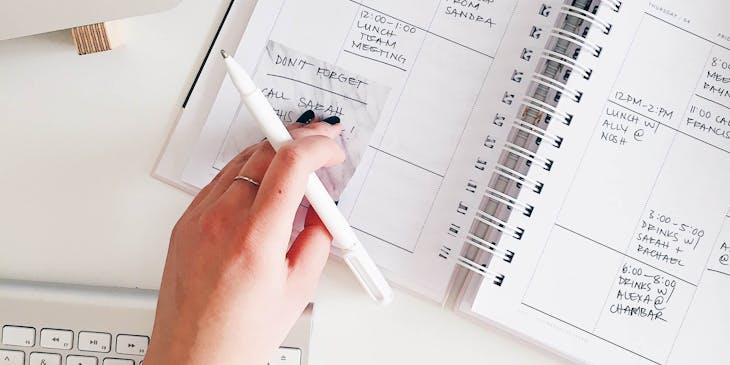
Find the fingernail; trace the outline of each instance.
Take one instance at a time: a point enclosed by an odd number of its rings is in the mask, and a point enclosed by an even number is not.
[[[340,123],[340,118],[336,116],[332,116],[322,120],[322,121],[327,123],[331,125],[335,125]]]
[[[315,118],[315,114],[312,110],[308,110],[302,114],[296,121],[298,123],[304,124],[308,124]]]

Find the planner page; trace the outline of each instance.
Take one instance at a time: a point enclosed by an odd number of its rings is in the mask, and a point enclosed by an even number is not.
[[[729,364],[730,322],[730,124],[730,5],[725,1],[652,0],[634,26],[631,21],[614,23],[615,30],[630,28],[630,37],[607,45],[593,69],[598,78],[577,84],[587,95],[580,103],[564,103],[560,107],[574,115],[573,124],[552,130],[565,138],[563,148],[550,152],[556,163],[551,171],[532,171],[530,176],[545,183],[542,194],[523,192],[520,197],[536,206],[533,217],[515,217],[510,223],[526,228],[521,241],[505,236],[498,244],[515,252],[513,262],[493,262],[491,269],[506,273],[502,287],[483,280],[470,308],[473,313],[540,342],[578,360],[595,364]],[[620,58],[615,52],[623,48]]]
[[[510,32],[528,33],[534,24],[554,25],[557,12],[544,11],[550,3],[556,9],[562,1],[479,0],[475,1],[409,0],[394,1],[376,0],[268,0],[259,2],[234,57],[253,73],[269,41],[306,55],[309,59],[333,65],[390,89],[370,141],[352,178],[340,197],[339,205],[368,250],[391,280],[429,298],[443,300],[450,284],[455,262],[449,253],[459,249],[444,244],[443,239],[449,232],[449,219],[458,204],[443,187],[447,171],[466,162],[453,159],[467,124],[484,122],[470,117],[480,94],[485,90],[502,89],[497,85],[486,81],[494,60],[504,50],[522,49],[523,45],[510,42]],[[228,160],[245,146],[252,123],[230,82],[226,80],[222,85],[184,176],[186,182],[199,187],[207,183]],[[278,111],[287,122],[307,109],[314,109],[319,117],[328,117],[335,112],[305,101]],[[346,110],[340,116],[345,124],[352,113]],[[531,41],[539,46],[545,38],[533,37]],[[298,90],[308,92],[304,84]]]

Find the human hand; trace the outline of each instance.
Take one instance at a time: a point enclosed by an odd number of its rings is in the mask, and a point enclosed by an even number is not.
[[[345,155],[333,140],[339,133],[339,127],[316,121],[307,125],[295,122],[291,133],[295,140],[286,144],[276,154],[268,142],[264,141],[248,148],[231,161],[208,186],[199,193],[173,229],[161,286],[152,338],[145,365],[230,364],[263,365],[278,347],[313,296],[316,285],[329,253],[331,236],[313,211],[308,212],[305,227],[287,251],[293,221],[304,194],[308,174],[323,166],[341,163]],[[260,186],[233,178],[240,175],[260,181]]]

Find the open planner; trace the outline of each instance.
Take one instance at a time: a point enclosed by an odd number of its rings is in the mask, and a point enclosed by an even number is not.
[[[730,173],[730,4],[720,0],[681,1],[555,0],[265,0],[256,4],[233,0],[156,169],[155,175],[192,193],[204,186],[230,158],[260,138],[217,56],[218,49],[227,48],[254,76],[286,124],[310,108],[321,118],[336,115],[342,119],[342,140],[350,164],[329,173],[330,190],[371,255],[394,284],[550,348],[573,360],[593,364],[730,364]]]

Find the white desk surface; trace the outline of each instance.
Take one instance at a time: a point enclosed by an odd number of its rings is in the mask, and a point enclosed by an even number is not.
[[[171,228],[192,197],[151,177],[152,170],[228,2],[224,0],[187,0],[171,11],[122,21],[125,45],[110,52],[78,57],[68,31],[53,33],[0,42],[0,277],[22,279],[152,288],[158,287]],[[342,263],[330,261],[316,298],[316,313],[312,349],[312,364],[566,364],[564,360],[495,328],[477,324],[437,305],[398,290],[396,302],[382,309],[371,303]]]

